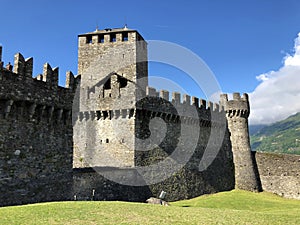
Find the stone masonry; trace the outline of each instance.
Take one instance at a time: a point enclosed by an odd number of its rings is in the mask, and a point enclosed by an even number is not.
[[[228,98],[226,94],[221,95],[221,104],[225,107],[226,115],[228,123],[228,127],[231,134],[230,137],[232,148],[235,170],[235,187],[242,190],[261,191],[261,185],[255,160],[254,156],[251,151],[248,128],[248,119],[250,112],[249,102],[247,93],[241,97],[239,93],[233,93],[233,100],[228,101]]]
[[[19,53],[15,55],[13,71],[0,67],[0,181],[0,205],[7,205],[18,204],[34,202],[59,200],[65,198],[72,185],[72,155],[73,150],[71,112],[76,80],[71,72],[67,72],[67,88],[58,87],[58,68],[52,69],[49,64],[45,64],[43,70],[43,74],[32,79],[32,74],[33,58],[26,59]]]
[[[79,99],[74,99],[79,102],[79,108],[74,116],[78,115],[78,119],[75,125],[74,139],[75,143],[74,154],[74,167],[79,167],[86,164],[88,160],[88,166],[106,166],[121,167],[134,166],[134,135],[135,123],[133,111],[140,92],[145,92],[147,82],[147,44],[136,30],[132,30],[126,29],[110,29],[79,35],[78,58],[78,71],[82,76]],[[117,111],[119,114],[117,120],[112,120],[116,115]],[[96,118],[98,119],[92,121],[88,118]],[[83,112],[88,115],[78,114]],[[119,132],[117,136],[115,132]]]
[[[19,53],[15,55],[14,63],[5,67],[2,61],[2,45],[0,48],[0,206],[47,201],[72,200],[104,200],[145,201],[152,196],[157,197],[162,190],[167,191],[166,200],[173,201],[236,188],[253,191],[259,191],[263,189],[289,197],[299,198],[299,190],[295,187],[299,182],[299,170],[282,170],[281,162],[288,164],[290,169],[299,164],[299,159],[286,157],[280,159],[261,154],[254,156],[250,149],[248,129],[248,117],[250,112],[248,96],[235,93],[231,101],[225,94],[221,95],[220,104],[205,101],[196,97],[178,93],[170,93],[166,90],[159,91],[148,86],[147,43],[137,31],[125,28],[98,30],[78,36],[78,76],[74,77],[71,72],[67,72],[65,88],[58,86],[58,68],[53,69],[47,62],[44,66],[42,74],[32,78],[33,58],[26,59]]]

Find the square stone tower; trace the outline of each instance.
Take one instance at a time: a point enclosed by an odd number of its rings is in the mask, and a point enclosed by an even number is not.
[[[145,92],[148,81],[147,44],[138,32],[125,27],[118,29],[111,29],[97,30],[93,32],[79,35],[78,46],[78,74],[81,74],[81,80],[78,106],[78,118],[75,124],[74,131],[74,167],[99,166],[122,167],[131,167],[135,166],[134,158],[135,132],[135,104]]]

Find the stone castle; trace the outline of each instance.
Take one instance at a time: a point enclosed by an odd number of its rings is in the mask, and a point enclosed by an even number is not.
[[[173,92],[171,99],[167,90],[158,91],[148,86],[148,74],[147,43],[137,31],[126,28],[98,30],[78,36],[78,76],[67,71],[65,88],[58,86],[58,68],[52,69],[48,63],[44,64],[43,73],[32,78],[33,58],[26,59],[19,53],[15,55],[13,66],[9,64],[5,67],[1,57],[2,47],[0,51],[0,206],[48,201],[75,200],[112,200],[143,201],[152,196],[158,196],[162,190],[167,191],[166,200],[171,201],[195,197],[204,194],[230,190],[236,188],[253,191],[267,190],[291,198],[300,198],[299,182],[300,156],[276,155],[251,152],[248,130],[249,102],[247,94],[234,93],[231,101],[226,94],[221,94],[219,104]]]

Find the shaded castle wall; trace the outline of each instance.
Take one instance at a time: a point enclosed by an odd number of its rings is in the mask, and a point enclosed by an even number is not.
[[[288,198],[300,199],[300,155],[277,154],[271,153],[266,153],[256,152],[256,159],[262,185],[264,191],[272,192],[281,196]]]
[[[111,200],[126,201],[143,202],[152,194],[148,186],[134,186],[124,185],[115,182],[107,178],[115,177],[118,176],[122,181],[120,182],[126,182],[126,180],[134,179],[132,180],[140,179],[140,176],[135,169],[131,168],[102,167],[94,168],[78,168],[74,169],[73,174],[73,198],[76,198],[76,200]],[[92,194],[94,189],[94,195]]]
[[[32,78],[32,58],[25,60],[21,54],[15,54],[14,70],[10,71],[1,67],[0,72],[0,182],[0,205],[6,205],[23,204],[27,203],[68,199],[68,190],[70,190],[72,182],[72,146],[73,148],[71,113],[72,108],[74,77],[70,71],[67,75],[67,88],[58,87],[58,68],[52,69],[49,64],[45,64],[43,74],[38,76],[36,79]]]
[[[137,103],[136,124],[136,137],[145,141],[136,142],[136,166],[151,167],[150,172],[146,170],[139,173],[147,178],[147,182],[152,181],[156,181],[158,177],[165,178],[165,174],[172,175],[156,184],[149,185],[152,195],[157,196],[163,190],[168,193],[167,200],[172,201],[190,198],[209,193],[213,193],[221,191],[230,190],[234,188],[234,173],[231,148],[224,110],[219,105],[200,99],[186,95],[182,95],[182,101],[179,93],[173,93],[171,98],[168,91],[163,90],[158,93],[154,88],[147,88],[147,96]]]

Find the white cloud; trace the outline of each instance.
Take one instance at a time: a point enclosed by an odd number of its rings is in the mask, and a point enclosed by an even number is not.
[[[265,81],[269,79],[272,75],[272,74],[276,72],[274,71],[270,71],[269,73],[258,75],[260,76],[256,76],[256,79],[259,81]]]
[[[300,111],[300,32],[295,40],[294,50],[294,54],[288,55],[284,58],[284,63],[282,67],[277,71],[271,71],[265,74],[262,74],[256,77],[261,82],[251,94],[250,92],[250,102],[251,106],[250,123],[253,124],[269,124],[285,118],[292,114]]]

